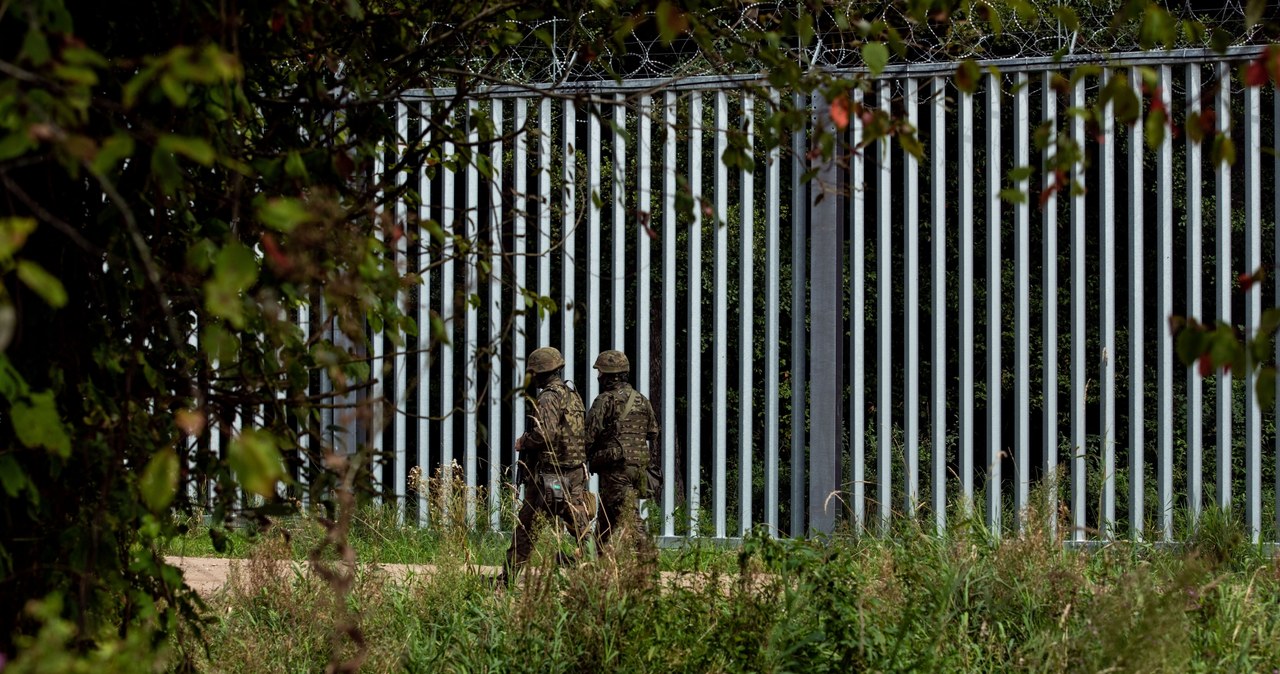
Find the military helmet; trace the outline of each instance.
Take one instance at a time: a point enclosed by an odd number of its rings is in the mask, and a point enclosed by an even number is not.
[[[555,371],[563,367],[565,362],[562,355],[559,350],[553,347],[542,347],[535,350],[528,356],[527,363],[527,367],[528,371],[536,374],[541,374]]]
[[[630,366],[628,358],[623,352],[615,350],[608,350],[600,353],[593,367],[603,373],[626,373],[630,371]]]

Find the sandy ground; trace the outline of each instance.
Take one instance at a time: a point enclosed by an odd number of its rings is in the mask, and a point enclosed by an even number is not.
[[[226,586],[234,572],[245,569],[248,560],[238,559],[168,556],[165,561],[181,569],[187,583],[201,595],[208,598]],[[692,588],[703,585],[709,581],[716,582],[724,592],[729,592],[739,579],[733,574],[711,574],[704,572],[675,572],[667,571],[660,574],[662,585],[669,588],[676,587]],[[428,577],[436,573],[436,567],[428,565],[385,564],[365,563],[358,566],[361,573],[385,573],[393,580],[402,582],[410,578]],[[475,574],[496,577],[502,569],[496,566],[468,565],[468,571]],[[299,573],[308,573],[306,562],[280,561],[283,570]],[[758,590],[767,586],[769,578],[764,575],[751,577],[749,585]]]
[[[181,570],[187,583],[201,595],[208,597],[226,586],[236,569],[243,569],[248,560],[219,558],[168,556],[165,560]],[[435,572],[435,567],[430,565],[380,564],[359,564],[362,573],[387,573],[393,580],[402,581],[411,577],[429,576]],[[495,576],[501,571],[500,567],[492,566],[470,565],[469,569],[472,573]],[[307,563],[282,561],[280,565],[300,573],[307,571]]]

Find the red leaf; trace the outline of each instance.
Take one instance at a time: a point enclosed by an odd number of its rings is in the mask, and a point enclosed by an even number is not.
[[[830,115],[837,128],[844,131],[848,126],[850,121],[850,99],[846,96],[842,95],[832,101],[830,107]]]
[[[1248,291],[1254,283],[1254,279],[1252,275],[1248,273],[1242,273],[1238,275],[1238,281],[1243,291]]]
[[[283,253],[272,234],[268,232],[262,235],[261,241],[264,252],[273,265],[281,272],[286,272],[293,268],[293,262]]]
[[[1198,363],[1198,371],[1201,377],[1205,377],[1212,373],[1214,369],[1211,358],[1210,358],[1209,354],[1205,353],[1200,356]]]
[[[1265,85],[1269,81],[1269,76],[1267,72],[1266,63],[1267,54],[1265,52],[1256,59],[1248,63],[1245,68],[1244,80],[1246,85],[1252,87],[1257,87]]]
[[[285,22],[285,17],[283,13],[277,12],[271,17],[270,24],[270,28],[273,32],[278,33],[283,29]]]
[[[1201,114],[1199,120],[1202,131],[1207,135],[1215,133],[1216,115],[1214,108],[1206,108]]]

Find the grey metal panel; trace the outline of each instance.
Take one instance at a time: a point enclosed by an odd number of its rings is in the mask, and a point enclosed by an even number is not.
[[[1059,429],[1058,424],[1058,396],[1059,392],[1058,371],[1058,200],[1056,191],[1051,191],[1047,197],[1041,196],[1041,214],[1043,230],[1043,284],[1043,415],[1044,477],[1053,488],[1046,489],[1046,516],[1050,535],[1056,535],[1058,502],[1057,498]],[[1058,95],[1052,84],[1054,73],[1043,74],[1042,87],[1042,119],[1050,128],[1057,130]],[[1059,151],[1055,143],[1044,149],[1042,166],[1041,189],[1049,189],[1052,167],[1052,154]]]
[[[1244,173],[1245,256],[1243,273],[1252,274],[1262,265],[1261,158],[1261,111],[1260,88],[1247,86],[1244,90],[1244,142],[1243,147]],[[1255,392],[1257,377],[1249,358],[1244,389],[1245,433],[1246,526],[1252,543],[1259,543],[1262,519],[1261,506],[1261,408]],[[1244,292],[1245,312],[1245,336],[1255,335],[1259,326],[1262,308],[1261,287]]]
[[[1187,274],[1187,315],[1203,321],[1202,288],[1203,283],[1202,248],[1201,144],[1186,143],[1186,240],[1188,269]],[[1187,495],[1190,524],[1194,528],[1198,523],[1202,507],[1202,416],[1203,405],[1202,380],[1193,364],[1187,371],[1187,472],[1188,478]],[[1202,111],[1201,99],[1201,65],[1197,63],[1186,66],[1187,115]]]
[[[386,460],[383,436],[385,415],[383,402],[388,395],[394,395],[394,391],[388,391],[386,385],[387,364],[384,349],[384,334],[371,334],[370,374],[371,384],[368,390],[368,396],[363,402],[367,405],[366,416],[357,416],[357,425],[366,424],[359,434],[360,441],[368,443],[371,482],[376,503],[383,504],[384,486],[384,471],[386,467]],[[381,245],[386,246],[385,237],[380,218],[385,212],[382,202],[386,194],[383,187],[387,178],[384,160],[385,146],[379,146],[373,168],[373,179],[377,185],[375,213],[377,218],[374,223],[374,237]],[[365,330],[369,332],[368,320],[364,320]],[[251,417],[247,422],[252,423]]]
[[[914,520],[919,503],[919,378],[920,374],[919,341],[919,161],[911,152],[903,152],[906,199],[904,205],[905,266],[904,273],[906,292],[904,308],[906,333],[904,428],[905,441],[904,507],[906,516]],[[904,104],[908,123],[914,128],[918,128],[919,81],[915,79],[905,79]]]
[[[1260,45],[1230,47],[1221,53],[1210,49],[1198,48],[1093,54],[1087,53],[1037,57],[986,59],[975,61],[980,68],[996,67],[1003,73],[1061,71],[1083,65],[1105,65],[1120,67],[1139,65],[1156,66],[1165,64],[1213,62],[1219,60],[1237,61],[1256,56],[1266,48]],[[670,78],[637,78],[618,81],[607,79],[572,83],[503,85],[476,90],[477,95],[508,97],[527,95],[533,92],[554,90],[559,93],[569,93],[606,95],[619,91],[648,91],[664,89],[687,91],[729,88],[762,83],[768,78],[758,74],[716,75]],[[956,71],[954,62],[944,60],[930,63],[891,64],[879,73],[884,77],[926,77],[951,75]],[[405,98],[449,99],[456,95],[456,89],[450,87],[406,91]],[[869,72],[867,68],[842,68],[833,70],[832,74],[865,75]]]
[[[851,157],[850,188],[851,192],[850,217],[850,294],[851,298],[850,317],[851,321],[850,340],[850,438],[853,528],[856,533],[862,533],[866,521],[865,468],[866,439],[865,396],[866,373],[865,352],[865,289],[867,281],[865,271],[866,158],[869,150],[862,146]],[[863,126],[859,115],[851,115],[851,140],[856,147],[862,143]],[[853,89],[854,106],[862,104],[863,94],[862,89]]]
[[[703,126],[703,107],[702,94],[696,90],[690,96],[690,131],[688,155],[689,167],[688,181],[694,201],[693,220],[689,237],[689,311],[688,344],[688,412],[687,476],[689,532],[692,537],[700,535],[698,524],[700,515],[701,475],[701,427],[702,322],[701,275],[703,264],[702,246],[703,230],[702,212],[704,207],[702,184],[703,150],[702,146]]]
[[[1117,419],[1115,408],[1116,369],[1115,316],[1115,294],[1117,290],[1115,279],[1115,159],[1114,155],[1115,135],[1115,121],[1113,107],[1109,102],[1102,110],[1101,133],[1097,149],[1099,166],[1099,190],[1100,262],[1101,268],[1100,301],[1101,379],[1100,383],[1102,413],[1100,431],[1100,440],[1103,458],[1101,531],[1102,537],[1111,538],[1115,533],[1115,443]],[[1114,75],[1112,70],[1106,68],[1103,72],[1101,85],[1105,88]]]
[[[779,241],[781,200],[781,149],[776,145],[769,149],[767,164],[766,225],[766,313],[765,360],[766,374],[765,393],[766,415],[765,442],[764,519],[770,533],[776,535],[779,530],[779,437],[780,433],[779,392],[780,388],[779,345],[780,284],[781,284]],[[771,106],[776,110],[779,104],[779,93],[770,89]]]
[[[472,527],[476,525],[477,508],[476,497],[479,484],[478,471],[478,379],[479,375],[478,332],[478,310],[469,300],[465,305],[465,319],[463,347],[465,390],[463,411],[464,433],[463,444],[466,493],[464,497],[467,524]],[[479,209],[479,196],[480,178],[477,164],[474,159],[469,161],[466,173],[465,236],[467,241],[478,241],[480,216]],[[479,292],[477,260],[468,260],[464,265],[465,290],[463,295],[467,298]],[[468,141],[474,152],[478,153],[480,137],[478,127],[475,121],[478,104],[474,99],[468,102]]]
[[[1086,185],[1084,170],[1080,162],[1076,162],[1072,169],[1072,180],[1080,189],[1071,193],[1071,260],[1071,351],[1070,360],[1071,400],[1070,407],[1072,452],[1071,493],[1072,541],[1084,541],[1086,537],[1086,407],[1087,383],[1085,361],[1086,335],[1085,260],[1086,256],[1085,237],[1086,218],[1084,189]],[[1080,115],[1072,116],[1070,124],[1072,137],[1077,146],[1083,148],[1085,144],[1084,120]],[[1078,109],[1085,105],[1085,78],[1080,78],[1073,87],[1071,105]]]
[[[882,533],[888,533],[892,508],[891,498],[892,422],[892,373],[895,368],[892,359],[892,257],[891,253],[892,229],[892,142],[888,136],[876,142],[876,164],[879,174],[876,186],[877,206],[877,239],[876,250],[877,272],[877,446],[878,450],[877,469],[879,526]],[[884,111],[890,110],[891,81],[879,80],[877,105]]]
[[[946,79],[939,77],[932,79],[933,89],[930,105],[933,120],[930,127],[931,199],[931,288],[932,292],[931,373],[931,407],[930,414],[932,430],[931,491],[936,531],[940,534],[946,529],[946,435],[947,431],[946,352],[946,262],[947,258],[945,221],[946,217]]]
[[[974,244],[973,219],[974,165],[973,94],[961,91],[958,98],[959,134],[959,175],[958,186],[960,273],[960,354],[972,354],[975,348],[973,317],[974,311],[973,275],[974,269],[973,248]],[[975,423],[974,412],[974,394],[975,386],[973,358],[960,358],[960,408],[959,457],[962,507],[966,515],[973,512],[973,440]]]
[[[612,327],[609,348],[625,352],[625,317],[628,271],[625,255],[626,239],[626,198],[628,190],[626,183],[626,114],[625,97],[620,93],[613,108],[613,118],[614,132],[612,138],[613,146],[612,215],[611,226],[613,246],[613,252],[611,272],[612,282],[611,306],[612,310]],[[593,364],[597,353],[586,354]]]
[[[756,300],[754,284],[754,247],[755,193],[754,170],[743,169],[740,175],[741,193],[739,323],[739,353],[738,357],[740,377],[739,416],[739,534],[745,536],[753,526],[753,455],[754,441],[752,412],[755,389],[753,375],[754,340],[753,335],[754,307]],[[744,92],[741,104],[748,156],[755,158],[754,131],[754,98]]]
[[[1143,318],[1144,258],[1148,253],[1144,240],[1143,209],[1144,193],[1143,158],[1144,124],[1134,124],[1128,128],[1128,225],[1129,233],[1128,306],[1130,315],[1128,352],[1130,373],[1128,382],[1129,416],[1128,446],[1130,459],[1129,468],[1129,530],[1132,540],[1139,540],[1143,534],[1145,479],[1145,444],[1144,414],[1146,399],[1144,384],[1144,323]],[[1141,70],[1134,68],[1129,71],[1130,84],[1139,100],[1143,99]]]
[[[833,534],[839,503],[843,429],[840,418],[843,395],[843,374],[840,363],[843,346],[843,269],[841,189],[837,159],[833,152],[832,158],[815,157],[811,160],[818,171],[810,189],[812,239],[811,262],[811,353],[815,367],[811,378],[809,473],[809,530],[811,534]],[[829,103],[815,95],[812,102],[814,134],[836,134],[828,115]]]
[[[1215,211],[1217,225],[1216,238],[1217,249],[1216,264],[1216,304],[1219,321],[1232,325],[1231,310],[1233,286],[1231,255],[1231,171],[1228,163],[1220,162],[1216,164],[1216,188]],[[1231,507],[1232,396],[1231,373],[1221,367],[1215,374],[1217,386],[1216,396],[1217,410],[1217,496],[1219,509],[1225,511]],[[1224,62],[1217,65],[1216,70],[1218,82],[1226,86],[1217,86],[1216,110],[1230,111],[1230,93],[1231,65]],[[1216,131],[1227,136],[1230,131],[1230,114],[1218,114]]]
[[[805,418],[808,405],[806,361],[807,345],[806,323],[807,241],[807,208],[806,185],[799,179],[805,168],[803,159],[807,151],[805,133],[800,132],[792,134],[792,204],[790,228],[792,233],[791,382],[791,502],[791,536],[803,536],[805,507],[804,498],[804,471],[796,468],[805,465],[807,441]],[[808,102],[802,94],[793,94],[793,102],[796,109],[802,109]]]
[[[663,170],[664,175],[662,240],[663,244],[663,334],[662,418],[663,496],[663,535],[673,536],[675,532],[675,439],[678,432],[676,421],[675,357],[676,347],[676,249],[677,237],[675,208],[677,164],[676,139],[677,100],[674,92],[664,92],[663,110],[665,130]]]
[[[990,73],[987,78],[987,118],[986,122],[988,167],[986,180],[987,196],[987,313],[987,432],[988,439],[986,488],[987,502],[987,526],[996,536],[1000,536],[1002,525],[1002,502],[1001,497],[1003,444],[1002,439],[1001,405],[1002,389],[1001,352],[1002,329],[1001,322],[1001,296],[1002,280],[1001,239],[1002,205],[999,193],[1003,175],[1000,137],[1001,119],[1002,74]]]
[[[503,370],[501,357],[503,305],[503,258],[502,237],[504,210],[502,190],[504,172],[503,133],[504,104],[499,99],[491,102],[491,114],[497,138],[490,145],[491,174],[490,183],[490,212],[488,220],[490,255],[489,302],[489,343],[485,346],[492,349],[489,365],[490,373],[486,398],[488,414],[488,426],[486,434],[488,449],[487,482],[490,530],[497,531],[502,525],[500,507],[502,491],[499,487],[499,476],[501,465]]]
[[[715,119],[714,124],[715,140],[713,160],[715,167],[714,195],[715,201],[715,219],[713,223],[714,271],[713,328],[713,417],[715,421],[713,436],[713,457],[712,486],[714,497],[714,509],[713,518],[715,537],[722,538],[726,536],[726,506],[728,407],[728,364],[727,345],[728,337],[727,312],[728,290],[728,230],[727,225],[728,203],[728,169],[721,159],[728,147],[728,106],[726,93],[722,90],[715,92]]]
[[[1030,433],[1030,335],[1033,329],[1030,318],[1030,206],[1029,179],[1021,179],[1013,187],[1027,197],[1014,205],[1015,217],[1015,263],[1014,332],[1015,336],[1014,361],[1014,399],[1015,405],[1014,438],[1011,444],[1015,466],[1014,485],[1014,513],[1019,534],[1026,530],[1025,513],[1029,505],[1031,440]],[[1030,167],[1030,147],[1029,78],[1026,73],[1017,73],[1014,80],[1015,99],[1014,120],[1014,167]]]
[[[1157,441],[1159,456],[1157,481],[1160,515],[1161,539],[1166,541],[1172,540],[1174,499],[1173,486],[1173,344],[1171,332],[1157,325],[1158,383],[1159,391]],[[1157,150],[1158,168],[1157,188],[1159,241],[1158,267],[1159,289],[1157,318],[1173,316],[1173,243],[1174,233],[1172,128],[1167,128],[1162,142]],[[1160,87],[1159,93],[1166,115],[1171,113],[1172,72],[1167,65],[1159,69]]]
[[[430,377],[432,360],[429,348],[433,332],[430,327],[432,275],[430,268],[429,250],[424,229],[420,226],[418,232],[419,240],[418,271],[422,280],[414,315],[418,327],[416,375],[418,384],[417,413],[417,426],[419,485],[417,497],[418,508],[417,523],[424,526],[429,523],[429,493],[431,433],[430,428],[430,403],[432,389]],[[425,162],[419,169],[419,221],[426,224],[432,217],[433,197],[431,175]],[[420,109],[420,122],[425,128],[420,135],[422,142],[429,147],[434,142],[433,131],[429,125],[432,113],[430,103],[422,103]]]

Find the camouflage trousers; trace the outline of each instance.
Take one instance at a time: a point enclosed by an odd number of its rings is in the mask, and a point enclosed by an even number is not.
[[[615,468],[600,470],[599,474],[600,508],[597,516],[595,542],[598,555],[609,545],[615,531],[625,539],[632,539],[635,543],[637,552],[648,555],[655,551],[639,512],[639,499],[647,489],[647,475],[643,468],[620,466]]]
[[[563,471],[543,470],[525,476],[522,482],[525,489],[523,502],[518,514],[511,544],[507,552],[505,571],[508,577],[512,575],[527,563],[536,542],[537,532],[535,521],[539,514],[552,518],[558,518],[565,523],[574,539],[575,549],[580,550],[590,524],[590,516],[585,497],[587,478],[585,470],[581,467]],[[547,493],[543,476],[549,473],[556,475],[560,478],[561,494]]]

